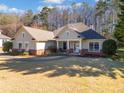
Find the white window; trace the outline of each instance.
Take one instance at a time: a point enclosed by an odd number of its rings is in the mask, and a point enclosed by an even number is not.
[[[5,39],[3,39],[2,41],[2,45],[3,44],[8,41]]]
[[[20,43],[18,45],[20,50],[21,48],[22,50],[22,43]]]
[[[89,45],[89,51],[96,52],[100,50],[99,42],[90,42]]]

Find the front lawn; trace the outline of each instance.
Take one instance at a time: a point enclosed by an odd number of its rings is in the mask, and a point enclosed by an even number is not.
[[[76,57],[58,56],[55,56],[51,57],[22,58],[10,60],[3,61],[0,61],[0,93],[124,93],[124,62],[122,62],[112,61],[111,59],[103,58],[90,58]]]
[[[117,51],[116,55],[112,57],[116,60],[119,61],[123,61],[124,63],[124,48],[119,48]]]

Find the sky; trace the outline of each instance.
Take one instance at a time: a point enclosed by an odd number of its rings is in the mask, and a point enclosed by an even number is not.
[[[52,7],[56,6],[63,7],[71,5],[73,2],[81,4],[79,3],[84,2],[86,2],[90,4],[92,6],[94,6],[98,0],[0,0],[0,13],[24,13],[25,11],[30,9],[35,13],[39,12],[39,10],[40,10],[45,6]]]

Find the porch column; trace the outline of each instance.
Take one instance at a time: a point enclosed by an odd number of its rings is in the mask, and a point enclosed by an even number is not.
[[[59,41],[57,41],[57,51],[59,48]]]
[[[69,51],[70,46],[69,48],[69,41],[67,41],[67,48]]]
[[[80,51],[82,48],[82,39],[80,39],[79,44]]]

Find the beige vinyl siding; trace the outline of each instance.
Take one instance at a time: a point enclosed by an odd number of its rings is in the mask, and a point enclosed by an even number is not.
[[[56,45],[55,41],[49,41],[45,42],[37,42],[36,45],[36,50],[45,49],[47,49],[52,46],[56,46]]]
[[[17,33],[14,40],[13,41],[13,47],[14,49],[18,49],[19,47],[19,45],[17,44],[22,43],[22,48],[25,49],[25,43],[28,43],[29,45],[29,49],[31,49],[35,50],[36,49],[36,45],[34,39],[33,41],[31,35],[24,30],[25,29],[19,29],[21,30],[17,32],[19,33]],[[24,38],[23,36],[22,32],[23,34],[24,32]]]
[[[105,40],[106,39],[86,39],[88,40],[83,40],[82,43],[82,48],[84,49],[88,49],[89,51],[89,43],[92,42],[99,42],[100,50],[102,49],[102,45]]]
[[[64,39],[62,40],[69,39],[78,39],[78,34],[74,31],[70,29],[66,29],[68,30],[64,31],[57,36],[60,37],[56,40],[62,39],[60,40]]]

